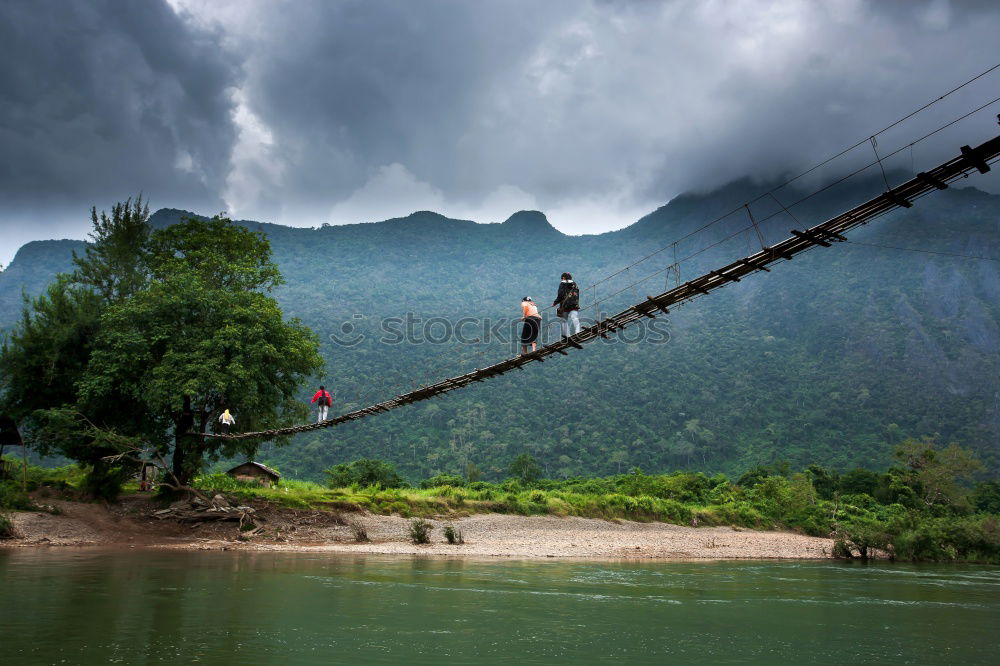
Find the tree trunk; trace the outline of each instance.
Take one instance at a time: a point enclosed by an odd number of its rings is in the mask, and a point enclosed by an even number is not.
[[[172,463],[174,475],[181,484],[188,485],[200,465],[200,457],[195,438],[187,434],[194,428],[194,414],[192,410],[190,396],[184,396],[184,403],[181,416],[175,423],[175,443]]]

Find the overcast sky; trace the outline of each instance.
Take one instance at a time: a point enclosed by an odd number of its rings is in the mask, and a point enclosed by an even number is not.
[[[20,245],[32,239],[86,236],[90,205],[105,208],[141,190],[155,209],[166,206],[300,226],[380,220],[424,209],[482,222],[501,221],[519,209],[540,209],[565,233],[592,233],[623,227],[685,190],[708,190],[740,177],[775,178],[799,170],[875,131],[1000,61],[1000,3],[947,0],[693,0],[687,1],[539,0],[5,0],[0,6],[0,262],[6,264]],[[1000,70],[995,71],[878,142],[886,151],[1000,94]],[[898,167],[926,167],[960,146],[996,134],[996,104],[933,142],[901,154]]]

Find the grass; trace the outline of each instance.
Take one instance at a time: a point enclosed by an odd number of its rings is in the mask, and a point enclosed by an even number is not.
[[[197,477],[192,484],[194,487],[209,493],[223,492],[231,499],[247,501],[256,500],[266,501],[286,508],[301,509],[312,509],[324,506],[332,500],[329,489],[319,484],[307,481],[283,480],[277,485],[269,488],[262,486],[255,482],[240,481],[221,473]]]
[[[578,492],[564,488],[522,488],[516,483],[479,483],[464,487],[443,486],[428,488],[383,489],[377,486],[329,488],[311,482],[282,481],[273,489],[212,475],[198,480],[201,487],[249,499],[271,501],[291,508],[328,509],[346,512],[363,510],[378,514],[393,514],[419,521],[427,517],[452,518],[484,513],[561,516],[668,523],[697,526],[729,526],[756,529],[787,529],[816,536],[835,536],[842,556],[865,556],[865,551],[884,548],[888,538],[894,543],[889,554],[912,561],[960,561],[1000,563],[1000,519],[979,514],[957,519],[920,517],[898,504],[880,505],[866,495],[842,497],[835,502],[818,498],[813,494],[797,492],[804,487],[793,478],[748,489],[730,483],[718,484],[701,493],[701,501],[622,492],[593,484],[584,487],[598,492]],[[676,494],[668,488],[663,494]]]
[[[28,464],[25,472],[22,467],[23,463],[21,459],[10,456],[4,456],[3,459],[12,469],[13,478],[8,480],[19,486],[24,480],[30,492],[41,486],[46,486],[58,489],[77,489],[86,475],[86,469],[76,464],[72,464],[61,467],[51,468],[45,468]]]
[[[501,484],[486,484],[481,488],[459,488],[448,486],[429,488],[384,489],[377,486],[364,487],[326,488],[314,482],[282,480],[275,487],[267,488],[253,482],[237,481],[223,474],[214,474],[196,478],[195,486],[206,492],[222,492],[245,501],[257,500],[270,502],[283,507],[302,509],[332,509],[349,512],[362,510],[384,515],[393,514],[408,518],[423,518],[435,516],[459,517],[482,513],[566,516],[704,525],[735,525],[757,528],[775,527],[775,523],[750,506],[729,502],[717,505],[703,505],[642,495],[634,496],[618,493],[579,493],[562,490],[523,489],[518,491],[501,489]]]
[[[270,489],[253,482],[238,481],[222,473],[198,476],[193,485],[211,495],[222,491],[230,501],[250,503],[256,501],[293,509],[397,515],[408,519],[458,518],[475,514],[492,513],[661,522],[697,526],[729,526],[756,529],[788,529],[815,536],[835,536],[840,554],[861,558],[874,549],[911,561],[956,561],[1000,563],[1000,516],[986,504],[926,509],[906,499],[878,501],[862,491],[828,493],[825,500],[808,474],[770,475],[746,484],[743,478],[735,484],[721,475],[710,477],[693,472],[648,476],[637,471],[613,477],[537,481],[527,485],[512,478],[498,483],[436,484],[446,478],[432,478],[433,488],[389,488],[356,485],[334,489],[309,481],[283,480]],[[27,471],[28,491],[79,490],[87,469],[73,465],[52,470],[29,466]],[[0,484],[0,512],[18,510],[29,500],[16,481]],[[363,527],[354,534],[359,541],[367,538]]]

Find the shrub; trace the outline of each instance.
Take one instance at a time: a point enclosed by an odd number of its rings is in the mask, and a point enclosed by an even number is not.
[[[105,464],[96,464],[88,471],[81,484],[81,489],[88,495],[96,499],[111,501],[117,499],[125,482],[131,477],[133,470],[123,467],[110,467]]]
[[[649,494],[664,499],[670,499],[690,503],[702,503],[706,501],[710,490],[718,483],[714,483],[702,473],[686,473],[680,472],[667,476],[660,476]]]
[[[886,524],[876,520],[859,518],[846,523],[835,533],[834,538],[835,543],[834,547],[835,553],[848,553],[850,557],[856,557],[863,560],[867,560],[877,555],[877,551],[881,551],[893,558],[894,552],[892,543],[893,539]]]
[[[880,484],[881,478],[879,474],[875,472],[861,468],[855,468],[842,476],[839,484],[841,493],[847,494],[875,496]]]
[[[772,524],[754,507],[745,501],[739,501],[708,507],[705,511],[713,517],[710,522],[714,524],[733,525],[756,528],[768,527]]]
[[[17,536],[12,517],[8,512],[0,510],[0,539],[11,538]]]
[[[517,493],[522,491],[525,489],[525,485],[521,483],[521,481],[517,479],[507,479],[494,486],[496,490],[508,493]]]
[[[828,502],[805,507],[797,508],[788,515],[782,518],[782,522],[787,526],[812,536],[828,536],[832,530],[831,517]]]
[[[894,543],[896,553],[899,557],[914,561],[962,561],[992,563],[1000,563],[1000,520],[993,516],[973,516],[957,518],[933,518],[917,521],[901,530]]]
[[[840,480],[840,476],[838,472],[834,471],[829,471],[818,465],[813,464],[808,466],[806,473],[807,473],[819,497],[826,500],[831,500],[839,488]]]
[[[391,464],[382,460],[370,459],[361,459],[348,463],[342,463],[323,471],[329,478],[329,487],[334,488],[353,486],[361,487],[378,486],[382,488],[399,488],[408,486],[405,480],[399,475]]]
[[[353,535],[355,542],[367,542],[370,540],[367,532],[366,526],[360,521],[355,519],[353,520],[348,520],[347,524]]]
[[[553,484],[554,488],[561,488],[575,493],[582,494],[601,495],[615,492],[615,485],[607,479],[601,479],[572,479],[560,484]]]
[[[664,520],[678,524],[686,524],[691,522],[694,517],[694,513],[690,508],[675,500],[668,499],[659,501],[656,506],[659,520]],[[649,498],[639,498],[643,500]]]
[[[879,507],[879,503],[873,498],[866,494],[845,494],[840,499],[848,510],[854,510],[861,509],[865,511],[874,511]]]
[[[501,499],[497,505],[497,510],[503,512],[510,513],[525,514],[529,512],[522,506],[516,493],[509,492]]]
[[[775,518],[783,516],[788,510],[790,503],[790,483],[788,479],[778,476],[769,476],[754,485],[749,494],[753,501],[755,507],[768,517]]]
[[[723,477],[721,481],[715,484],[706,495],[706,504],[723,504],[737,500],[742,496],[743,489],[731,483]]]
[[[564,517],[570,514],[572,510],[572,506],[565,500],[559,497],[549,497],[546,502],[547,512],[554,515]]]
[[[430,534],[434,526],[429,522],[420,518],[414,518],[410,524],[410,536],[413,543],[418,544],[426,544],[430,543]]]
[[[547,496],[545,492],[541,490],[533,490],[528,493],[527,498],[528,501],[537,504],[545,504],[547,500]]]
[[[995,514],[1000,514],[1000,482],[996,481],[985,481],[976,484],[972,497],[972,501],[976,510],[981,512]]]
[[[449,545],[460,545],[464,544],[464,538],[461,530],[456,530],[453,526],[449,525],[444,528],[444,535]]]
[[[0,510],[6,509],[13,510],[29,510],[33,509],[33,504],[27,494],[21,491],[19,484],[12,481],[0,482]]]
[[[430,478],[421,481],[420,487],[426,489],[440,487],[461,487],[465,486],[465,480],[460,476],[448,474],[439,474]]]
[[[766,467],[758,466],[747,471],[736,481],[736,485],[745,488],[751,488],[761,483],[770,476],[770,472]]]

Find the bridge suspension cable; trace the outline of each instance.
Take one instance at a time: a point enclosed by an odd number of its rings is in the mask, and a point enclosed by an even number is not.
[[[1000,63],[992,66],[898,119],[867,137],[795,175],[775,187],[726,213],[719,216],[666,245],[655,250],[630,264],[584,288],[590,288],[608,281],[685,240],[708,229],[745,208],[749,211],[749,205],[757,202],[775,193],[783,188],[873,140],[975,82],[1000,68]],[[913,146],[964,119],[996,103],[1000,98],[994,99],[943,125],[908,144],[882,157],[883,161],[907,149],[912,150]],[[875,165],[877,161],[868,164],[788,205],[787,208],[792,208]],[[758,224],[766,221],[775,215],[773,214],[763,219],[757,220]]]
[[[877,137],[1000,68],[1000,64],[996,64],[898,119],[867,137],[814,165],[729,212],[711,221],[620,269],[581,289],[581,294],[590,290],[593,296],[590,302],[582,307],[580,311],[595,310],[594,318],[601,318],[599,306],[659,275],[674,273],[676,284],[680,284],[680,265],[743,233],[749,234],[749,226],[677,260],[678,244],[738,213],[741,208],[746,210],[761,247],[765,247],[765,238],[760,226],[784,212],[799,224],[790,209],[878,164],[908,149],[912,160],[914,146],[945,129],[1000,101],[996,98],[952,120],[880,159],[876,149],[876,160],[868,163],[840,178],[817,189],[785,206],[774,194],[788,185],[859,147],[870,142],[874,143]],[[669,248],[673,249],[673,264],[659,269],[615,291],[610,291],[598,299],[596,288],[622,274],[632,277],[630,270]],[[394,391],[407,385],[414,386],[418,384],[412,377],[391,384],[383,382],[358,391],[353,402],[358,403],[377,392]],[[454,358],[422,374],[429,377],[438,377],[443,370],[466,364],[473,358],[485,359],[488,350],[481,350]],[[754,217],[749,205],[769,197],[774,200],[781,209],[760,219]],[[547,306],[542,311],[552,310],[555,306]],[[891,189],[887,181],[886,188]]]
[[[791,236],[782,241],[683,283],[656,296],[651,296],[564,339],[545,346],[531,353],[515,357],[396,396],[388,400],[346,413],[329,420],[290,427],[234,434],[188,433],[192,435],[230,440],[268,439],[331,427],[421,401],[516,370],[535,362],[542,363],[556,354],[563,355],[645,318],[653,318],[670,312],[670,308],[710,293],[757,272],[770,272],[769,266],[816,247],[831,247],[833,243],[847,241],[843,234],[900,208],[911,208],[915,200],[937,190],[947,189],[950,183],[973,172],[986,173],[1000,156],[1000,134],[976,147],[962,146],[959,155],[845,212],[807,229],[791,229]]]

